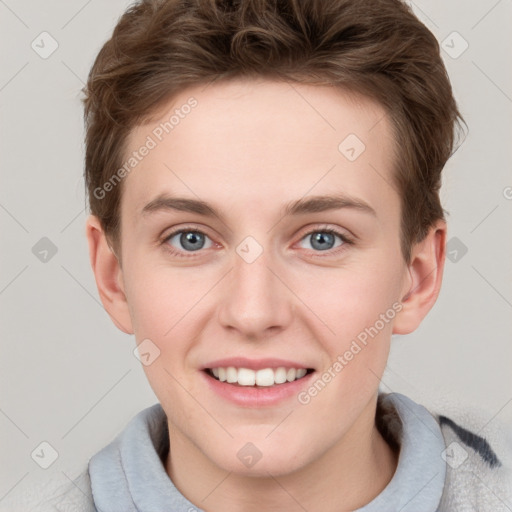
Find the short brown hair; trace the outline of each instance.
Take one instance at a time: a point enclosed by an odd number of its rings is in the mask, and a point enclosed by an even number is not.
[[[166,101],[189,86],[224,78],[258,77],[321,85],[333,85],[364,94],[381,104],[390,116],[396,142],[394,183],[401,197],[401,239],[404,258],[409,261],[412,244],[423,239],[434,222],[445,217],[439,198],[442,169],[453,151],[457,128],[461,119],[435,37],[401,0],[141,0],[132,5],[119,20],[111,38],[101,49],[90,72],[84,92],[86,134],[85,178],[91,212],[99,218],[107,236],[115,247],[119,241],[121,184],[102,196],[96,192],[112,178],[122,164],[128,135],[134,127],[147,121]]]

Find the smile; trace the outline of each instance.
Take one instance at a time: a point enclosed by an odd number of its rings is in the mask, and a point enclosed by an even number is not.
[[[303,368],[287,368],[283,367],[254,370],[246,368],[236,368],[231,366],[229,367],[219,367],[206,369],[207,373],[218,381],[240,386],[267,387],[273,386],[295,381],[302,378],[314,370]]]

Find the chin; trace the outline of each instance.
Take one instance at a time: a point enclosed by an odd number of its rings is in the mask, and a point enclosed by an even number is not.
[[[224,450],[220,453],[214,454],[212,460],[224,470],[243,476],[257,477],[282,476],[295,472],[307,464],[305,448],[289,442],[271,442],[262,438],[250,442],[246,436],[243,440],[230,441],[229,449]],[[230,457],[225,457],[227,452]]]
[[[244,467],[242,463],[229,464],[233,467],[226,467],[225,469],[241,476],[257,478],[282,477],[293,473],[298,470],[299,470],[304,466],[298,461],[282,460],[265,460],[263,457],[251,467]]]

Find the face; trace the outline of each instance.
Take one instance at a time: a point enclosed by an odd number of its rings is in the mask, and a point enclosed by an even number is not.
[[[124,179],[121,215],[122,286],[137,343],[143,342],[151,355],[144,371],[168,418],[171,440],[211,465],[229,471],[258,475],[289,473],[315,461],[326,452],[373,425],[375,399],[388,354],[391,334],[408,284],[408,269],[400,252],[400,199],[392,184],[393,146],[390,123],[380,105],[331,87],[239,80],[188,89],[171,101],[155,121],[135,129],[130,136],[127,159],[135,153],[141,158]],[[247,455],[262,458],[252,466],[244,462]],[[214,374],[233,382],[221,382]]]

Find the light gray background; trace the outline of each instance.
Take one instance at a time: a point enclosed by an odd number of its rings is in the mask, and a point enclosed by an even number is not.
[[[83,134],[80,92],[94,58],[127,5],[127,0],[62,0],[44,1],[0,0],[1,66],[0,70],[1,162],[0,217],[1,250],[0,297],[1,316],[0,479],[0,500],[13,488],[73,466],[82,467],[92,455],[108,443],[138,411],[157,401],[134,354],[135,340],[117,330],[101,306],[90,267],[84,229]],[[381,388],[402,392],[423,404],[436,407],[445,401],[484,408],[486,422],[512,420],[512,228],[511,121],[512,104],[511,37],[512,1],[418,0],[412,5],[415,12],[443,44],[443,54],[461,110],[469,126],[469,136],[446,167],[442,195],[445,208],[449,211],[449,240],[456,236],[467,248],[467,254],[457,253],[458,262],[447,261],[443,290],[434,309],[417,333],[393,341],[392,355]],[[45,440],[60,454],[55,463],[44,471],[30,456]],[[50,238],[58,252],[44,263],[31,250],[42,237]],[[55,52],[44,60],[31,46],[33,40],[41,52],[51,48],[48,37],[41,44],[41,33],[46,30],[59,44]],[[465,41],[470,45],[459,57]]]

